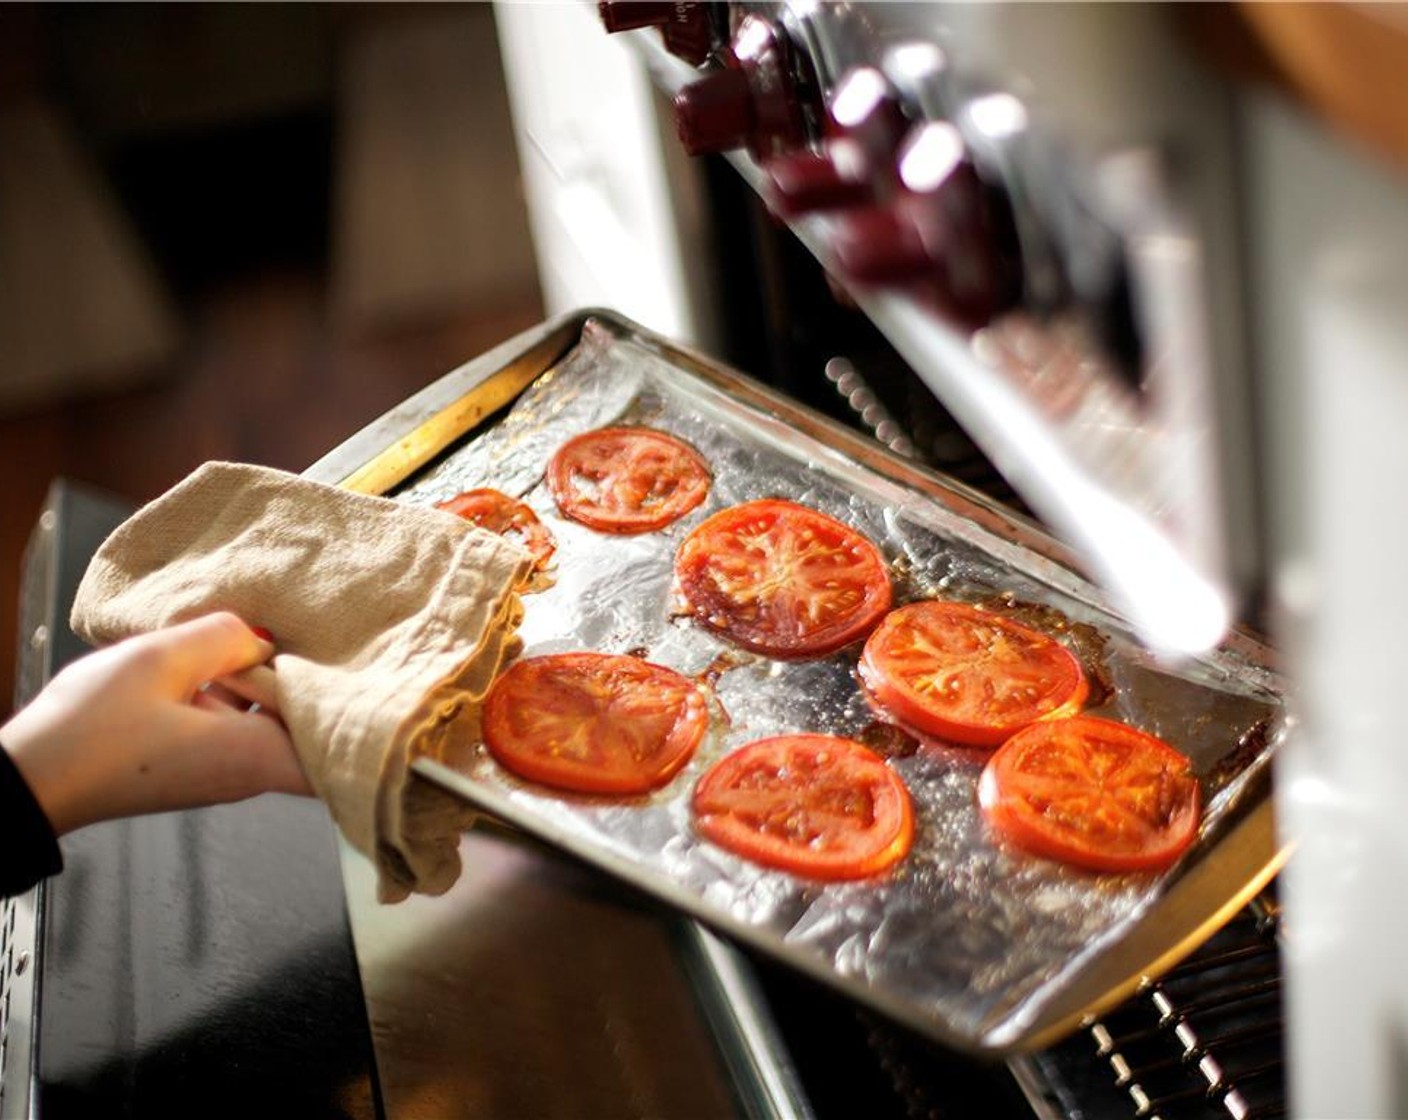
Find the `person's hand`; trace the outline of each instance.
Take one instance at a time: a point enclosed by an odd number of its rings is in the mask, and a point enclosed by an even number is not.
[[[268,791],[311,793],[287,732],[274,711],[268,668],[259,667],[275,650],[232,613],[217,613],[121,642],[80,659],[61,671],[29,705],[0,729],[0,738],[59,835],[99,820],[241,800]]]

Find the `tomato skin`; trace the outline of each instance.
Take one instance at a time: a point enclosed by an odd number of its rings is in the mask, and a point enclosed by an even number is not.
[[[540,656],[516,662],[491,686],[483,708],[483,740],[489,752],[501,765],[523,778],[560,789],[586,793],[639,794],[663,786],[687,763],[708,727],[706,698],[697,684],[673,670],[630,656],[582,652]]]
[[[1077,658],[1059,642],[1035,630],[967,604],[927,599],[891,611],[868,638],[860,663],[860,676],[876,702],[905,727],[952,742],[979,747],[997,747],[1019,729],[1038,720],[1064,718],[1078,713],[1088,694],[1088,682]]]
[[[824,656],[854,642],[867,633],[891,606],[892,592],[884,560],[874,545],[854,529],[816,510],[780,499],[762,499],[723,509],[704,521],[689,534],[675,556],[676,585],[691,614],[703,625],[745,649],[783,659]]]
[[[533,558],[533,570],[540,571],[546,567],[555,551],[556,545],[551,532],[541,523],[536,514],[527,504],[490,487],[466,491],[436,504],[435,508],[451,512],[490,532],[507,537],[522,545]]]
[[[1036,723],[1015,735],[991,756],[978,783],[979,804],[992,827],[1025,851],[1099,872],[1157,871],[1171,865],[1196,839],[1201,811],[1200,787],[1187,758],[1163,741],[1125,724],[1097,717],[1081,716]]]
[[[562,514],[600,532],[629,535],[659,530],[679,519],[703,501],[713,480],[706,462],[694,448],[671,434],[645,427],[606,427],[583,433],[567,441],[555,453],[547,469],[547,483]]]
[[[801,876],[824,880],[846,880],[870,877],[888,869],[904,857],[912,846],[914,831],[912,804],[902,779],[875,754],[853,740],[821,734],[792,734],[757,740],[734,751],[714,765],[697,784],[692,804],[696,830],[706,839],[745,858]]]

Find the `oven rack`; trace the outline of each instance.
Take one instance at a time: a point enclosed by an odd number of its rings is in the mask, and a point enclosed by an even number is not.
[[[1287,1114],[1279,947],[1280,911],[1270,894],[1255,899],[1186,961],[1059,1044],[991,1067],[965,1058],[863,1009],[854,1011],[855,1037],[862,1039],[870,1060],[847,1069],[852,1080],[873,1069],[871,1084],[883,1084],[885,1100],[868,1099],[868,1112],[895,1120],[964,1120],[977,1114],[996,1120],[1279,1120]],[[839,1109],[818,1107],[818,1117],[842,1116],[855,1101],[844,1101]]]
[[[1287,1115],[1281,965],[1279,948],[1280,908],[1270,890],[1254,900],[1185,961],[1059,1046],[1010,1062],[1013,1074],[1041,1115],[1099,1117],[1139,1120],[1276,1120]]]

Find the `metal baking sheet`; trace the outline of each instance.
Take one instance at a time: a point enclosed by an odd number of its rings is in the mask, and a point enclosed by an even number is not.
[[[521,781],[495,763],[471,732],[446,758],[417,760],[415,770],[497,817],[565,849],[950,1045],[999,1054],[1036,1045],[1188,948],[1227,905],[1270,873],[1275,853],[1242,854],[1200,887],[1199,920],[1162,912],[1186,908],[1181,881],[1210,875],[1251,808],[1263,808],[1267,762],[1286,725],[1281,686],[1265,650],[1245,639],[1172,670],[1152,661],[1053,543],[1019,519],[720,368],[605,313],[584,316],[566,353],[529,381],[505,414],[445,446],[438,459],[391,490],[400,501],[429,504],[478,485],[495,487],[527,500],[558,539],[555,581],[525,599],[524,656],[575,650],[636,653],[707,683],[720,715],[689,767],[648,797],[607,799],[573,796]],[[858,691],[854,648],[817,661],[782,662],[740,651],[672,613],[672,560],[677,545],[700,520],[728,505],[769,495],[791,499],[835,515],[870,536],[890,561],[897,603],[937,596],[992,603],[1064,636],[1094,680],[1092,711],[1149,729],[1188,753],[1203,783],[1206,807],[1199,841],[1176,869],[1157,875],[1095,875],[1009,850],[995,841],[976,806],[975,787],[985,754],[913,742],[886,729]],[[912,853],[892,872],[867,882],[823,884],[764,869],[698,839],[690,825],[689,798],[696,779],[716,760],[747,741],[788,731],[819,731],[855,737],[884,753],[911,790],[918,832]],[[546,462],[565,439],[596,426],[625,423],[655,426],[688,439],[711,464],[715,481],[704,505],[659,533],[628,537],[602,535],[559,516],[542,478]],[[1149,943],[1131,957],[1126,947],[1137,932]]]

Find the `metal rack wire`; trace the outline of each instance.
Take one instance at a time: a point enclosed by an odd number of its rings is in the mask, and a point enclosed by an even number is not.
[[[1117,1086],[1127,1094],[1135,1117],[1168,1120],[1273,1120],[1286,1114],[1280,957],[1276,940],[1279,918],[1273,902],[1263,901],[1248,908],[1182,965],[1150,984],[1121,1008],[1088,1028],[1097,1058],[1107,1062]]]

